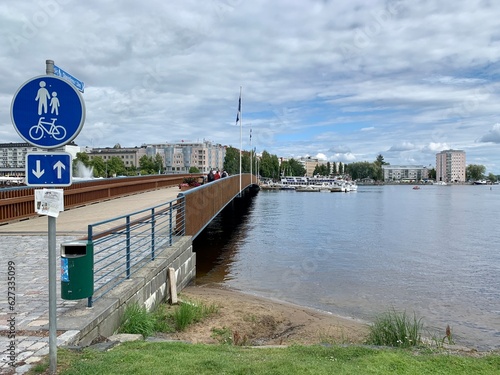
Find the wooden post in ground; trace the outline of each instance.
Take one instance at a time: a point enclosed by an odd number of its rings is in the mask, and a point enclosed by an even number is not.
[[[168,271],[168,281],[169,285],[170,303],[174,305],[178,303],[176,285],[176,278],[175,269],[169,266]]]

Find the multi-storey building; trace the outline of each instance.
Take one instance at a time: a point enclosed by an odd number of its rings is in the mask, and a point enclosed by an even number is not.
[[[25,176],[26,158],[26,153],[37,152],[43,152],[47,149],[42,149],[34,146],[28,143],[0,143],[0,175],[3,176],[9,175],[10,176]],[[50,151],[62,151],[70,153],[74,159],[81,148],[73,144],[69,144],[52,150]]]
[[[383,175],[384,181],[388,182],[393,181],[406,181],[408,182],[424,180],[429,177],[429,173],[428,169],[424,166],[408,165],[382,165]]]
[[[145,145],[140,147],[128,148],[97,148],[89,149],[85,151],[88,155],[91,160],[97,157],[102,158],[104,162],[108,162],[111,158],[116,157],[123,160],[124,166],[130,168],[139,166],[139,161],[141,157],[146,155],[146,149]]]
[[[449,183],[454,182],[465,182],[466,178],[466,153],[462,150],[453,150],[451,149],[442,151],[436,155],[436,181],[441,181]]]
[[[296,160],[303,165],[306,171],[306,176],[311,177],[312,177],[316,166],[326,165],[326,161],[319,160],[318,158],[304,157],[300,158]]]
[[[147,155],[153,157],[157,154],[161,155],[165,163],[165,174],[174,174],[189,173],[190,167],[197,167],[201,173],[207,173],[212,169],[217,169],[222,170],[224,165],[224,160],[226,152],[226,147],[219,144],[214,144],[208,141],[201,142],[187,142],[163,144],[153,144],[147,146]]]

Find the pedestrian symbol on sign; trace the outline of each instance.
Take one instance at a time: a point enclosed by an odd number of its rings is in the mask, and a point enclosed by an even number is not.
[[[48,90],[45,88],[46,84],[44,81],[40,81],[39,85],[41,89],[38,89],[37,95],[34,101],[38,101],[38,115],[41,115],[43,110],[43,114],[47,112],[47,100],[51,98],[50,97]]]
[[[11,110],[12,121],[20,136],[30,143],[41,148],[55,148],[67,144],[77,136],[83,126],[85,118],[85,107],[81,96],[72,85],[65,80],[55,76],[40,76],[30,80],[20,87],[13,100]]]

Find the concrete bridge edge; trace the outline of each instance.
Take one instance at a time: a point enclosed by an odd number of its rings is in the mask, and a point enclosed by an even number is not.
[[[58,316],[57,326],[58,330],[78,332],[67,345],[75,345],[86,346],[100,336],[108,337],[116,333],[120,325],[123,314],[127,305],[136,302],[141,306],[145,306],[149,311],[170,298],[167,275],[169,266],[175,269],[177,291],[181,291],[196,277],[196,255],[193,251],[192,244],[192,237],[187,236],[182,238],[171,247],[164,249],[154,261],[148,263],[134,274],[130,279],[123,282],[103,297],[97,300],[92,308],[87,307],[86,300],[82,300],[72,309]]]

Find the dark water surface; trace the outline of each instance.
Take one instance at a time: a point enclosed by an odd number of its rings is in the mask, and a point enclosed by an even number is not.
[[[283,300],[371,322],[374,316],[389,309],[404,310],[423,318],[426,336],[444,336],[446,325],[450,324],[456,343],[484,349],[500,348],[500,186],[455,186],[424,186],[419,190],[412,190],[411,186],[360,186],[357,193],[304,193],[289,191],[260,191],[241,215],[224,213],[195,241],[194,248],[197,253],[197,284],[217,283],[262,296]]]

